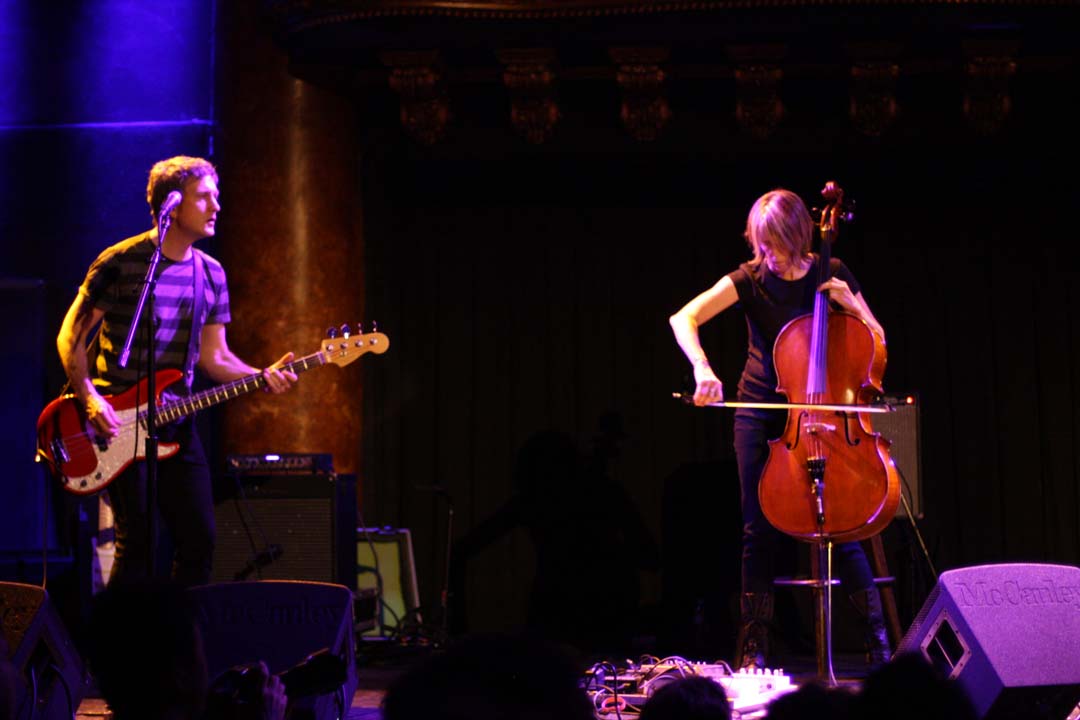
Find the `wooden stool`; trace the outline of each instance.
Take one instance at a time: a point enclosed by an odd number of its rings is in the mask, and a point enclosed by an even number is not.
[[[894,652],[903,636],[897,609],[894,590],[895,578],[889,572],[880,534],[861,541],[874,575],[873,581],[879,590],[884,618],[891,645]],[[811,545],[811,577],[807,579],[775,579],[773,585],[817,588],[822,585],[816,546]],[[837,585],[841,582],[834,577],[831,584]]]
[[[888,630],[893,651],[897,648],[903,636],[902,630],[898,615],[894,589],[895,577],[890,574],[887,564],[880,534],[862,541],[863,546],[869,560],[874,577],[874,583],[878,586],[886,625]]]

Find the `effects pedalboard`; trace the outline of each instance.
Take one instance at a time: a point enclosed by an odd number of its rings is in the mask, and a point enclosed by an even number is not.
[[[694,675],[708,678],[722,687],[730,702],[733,718],[748,720],[765,717],[767,705],[776,698],[797,688],[781,669],[733,670],[725,662],[709,663],[689,661],[674,655],[663,659],[643,658],[637,663],[627,661],[627,667],[618,667],[608,662],[597,663],[585,673],[584,687],[593,704],[596,718],[603,720],[615,720],[635,717],[649,698],[662,687],[679,678]]]

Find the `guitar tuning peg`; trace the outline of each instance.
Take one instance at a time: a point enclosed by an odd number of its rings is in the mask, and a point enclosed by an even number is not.
[[[336,327],[329,327],[326,332],[327,337],[332,339],[337,337],[338,332]]]
[[[350,330],[348,323],[341,325],[340,331],[342,338],[347,338],[351,335]]]
[[[362,323],[358,322],[356,326],[357,329],[356,332],[361,335],[363,334],[363,328]]]
[[[377,321],[373,321],[372,324],[372,331],[377,333],[378,331],[378,326]]]

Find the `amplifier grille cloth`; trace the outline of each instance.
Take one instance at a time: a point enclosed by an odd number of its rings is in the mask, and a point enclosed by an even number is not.
[[[252,560],[254,553],[265,550],[267,544],[280,546],[283,551],[280,557],[261,569],[261,579],[281,579],[335,582],[332,531],[333,504],[331,498],[250,498],[241,506],[255,545],[255,551],[238,513],[237,504],[231,500],[222,503],[216,509],[217,535],[213,573],[214,582],[230,582]],[[253,572],[245,579],[252,580],[260,579],[260,575]]]

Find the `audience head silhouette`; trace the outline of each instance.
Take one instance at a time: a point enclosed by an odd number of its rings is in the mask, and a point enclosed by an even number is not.
[[[157,581],[131,581],[112,583],[95,597],[91,612],[88,634],[87,660],[101,693],[117,720],[144,720],[197,718],[202,712],[208,685],[207,671],[201,640],[187,596],[179,585]]]
[[[581,672],[561,649],[540,640],[521,636],[499,635],[483,635],[464,639],[451,645],[443,654],[435,655],[404,673],[388,689],[382,704],[382,720],[498,720],[511,717],[521,720],[592,720],[592,706],[580,684]]]
[[[906,653],[895,658],[888,664],[880,668],[867,677],[857,703],[860,718],[872,718],[879,720],[918,718],[922,720],[975,720],[976,714],[970,700],[959,685],[943,676],[919,653]]]
[[[856,698],[852,692],[842,688],[828,688],[816,683],[809,683],[790,693],[783,695],[769,704],[767,712],[767,720],[816,720],[826,718],[830,720],[847,720],[853,717],[853,709]]]
[[[728,720],[731,716],[730,704],[723,688],[714,681],[704,677],[691,675],[674,680],[660,688],[646,701],[641,713],[641,720]]]

